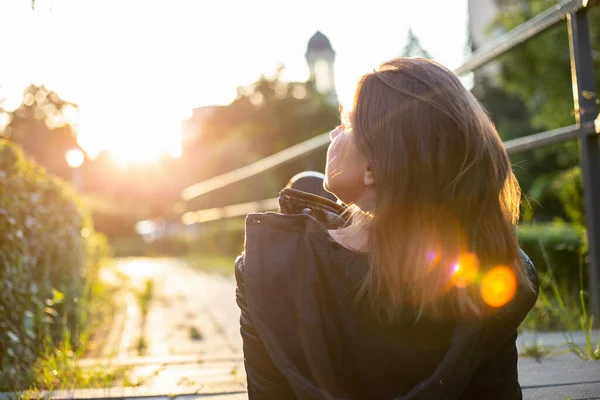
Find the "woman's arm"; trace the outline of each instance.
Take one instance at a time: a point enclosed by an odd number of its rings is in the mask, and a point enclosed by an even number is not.
[[[502,347],[492,357],[479,367],[468,386],[461,396],[459,400],[474,400],[478,399],[495,400],[522,400],[522,394],[518,380],[518,372],[517,368],[518,354],[516,346],[517,331],[514,332]]]
[[[250,310],[247,303],[244,279],[244,255],[240,255],[236,261],[235,270],[235,275],[237,284],[236,293],[236,299],[241,311],[240,322],[240,330],[243,341],[244,362],[247,376],[247,381],[249,400],[260,399],[295,399],[296,397],[291,388],[287,380],[272,361],[258,332],[255,327]]]
[[[485,337],[485,347],[487,351],[482,358],[482,362],[460,400],[485,398],[486,399],[510,400],[522,398],[521,390],[518,380],[518,371],[517,367],[518,353],[516,345],[517,329],[536,302],[539,289],[539,281],[535,267],[527,255],[521,251],[521,257],[534,290],[529,290],[526,284],[520,284],[515,297],[509,305],[491,314],[486,322]]]

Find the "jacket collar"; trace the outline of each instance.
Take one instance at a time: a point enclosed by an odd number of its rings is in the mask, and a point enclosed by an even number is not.
[[[342,227],[348,222],[347,207],[320,196],[290,188],[286,188],[280,192],[279,201],[280,212],[284,214],[303,214],[311,216],[321,223],[328,229],[336,229]]]

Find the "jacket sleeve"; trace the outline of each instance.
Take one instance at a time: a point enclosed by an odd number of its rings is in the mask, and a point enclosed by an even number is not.
[[[250,400],[285,399],[297,399],[291,388],[287,380],[274,363],[271,358],[254,324],[247,300],[244,278],[244,253],[236,259],[235,274],[237,284],[236,293],[236,297],[237,303],[241,311],[240,322],[240,330],[243,341],[244,362],[247,376],[248,395]]]
[[[485,348],[490,351],[482,356],[482,362],[460,400],[465,400],[485,398],[491,400],[522,400],[522,394],[518,379],[518,352],[516,344],[517,334],[517,329],[537,300],[539,285],[537,273],[533,264],[525,253],[521,252],[523,263],[534,290],[532,291],[525,285],[520,285],[514,300],[506,307],[491,315],[486,323],[485,336]]]
[[[517,333],[515,330],[511,336],[493,356],[482,365],[478,369],[467,388],[463,393],[459,400],[474,400],[478,399],[495,400],[522,400],[522,392],[518,380],[518,372],[517,368],[518,354],[516,344]]]

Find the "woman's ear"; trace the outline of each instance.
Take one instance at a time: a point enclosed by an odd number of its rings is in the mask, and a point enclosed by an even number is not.
[[[363,182],[365,186],[370,187],[375,185],[374,175],[370,165],[367,165],[365,169],[364,175]]]

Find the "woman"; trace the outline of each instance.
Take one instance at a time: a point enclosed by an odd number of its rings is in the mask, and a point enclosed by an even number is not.
[[[521,194],[504,147],[486,112],[450,71],[431,60],[399,58],[383,63],[378,70],[364,75],[358,83],[352,107],[341,114],[343,124],[330,133],[332,140],[327,156],[325,187],[349,207],[345,211],[333,202],[286,188],[279,197],[283,213],[252,214],[247,217],[245,251],[236,262],[237,298],[241,311],[241,326],[250,399],[521,399],[517,373],[516,330],[537,299],[537,275],[529,259],[519,250],[515,231]]]

